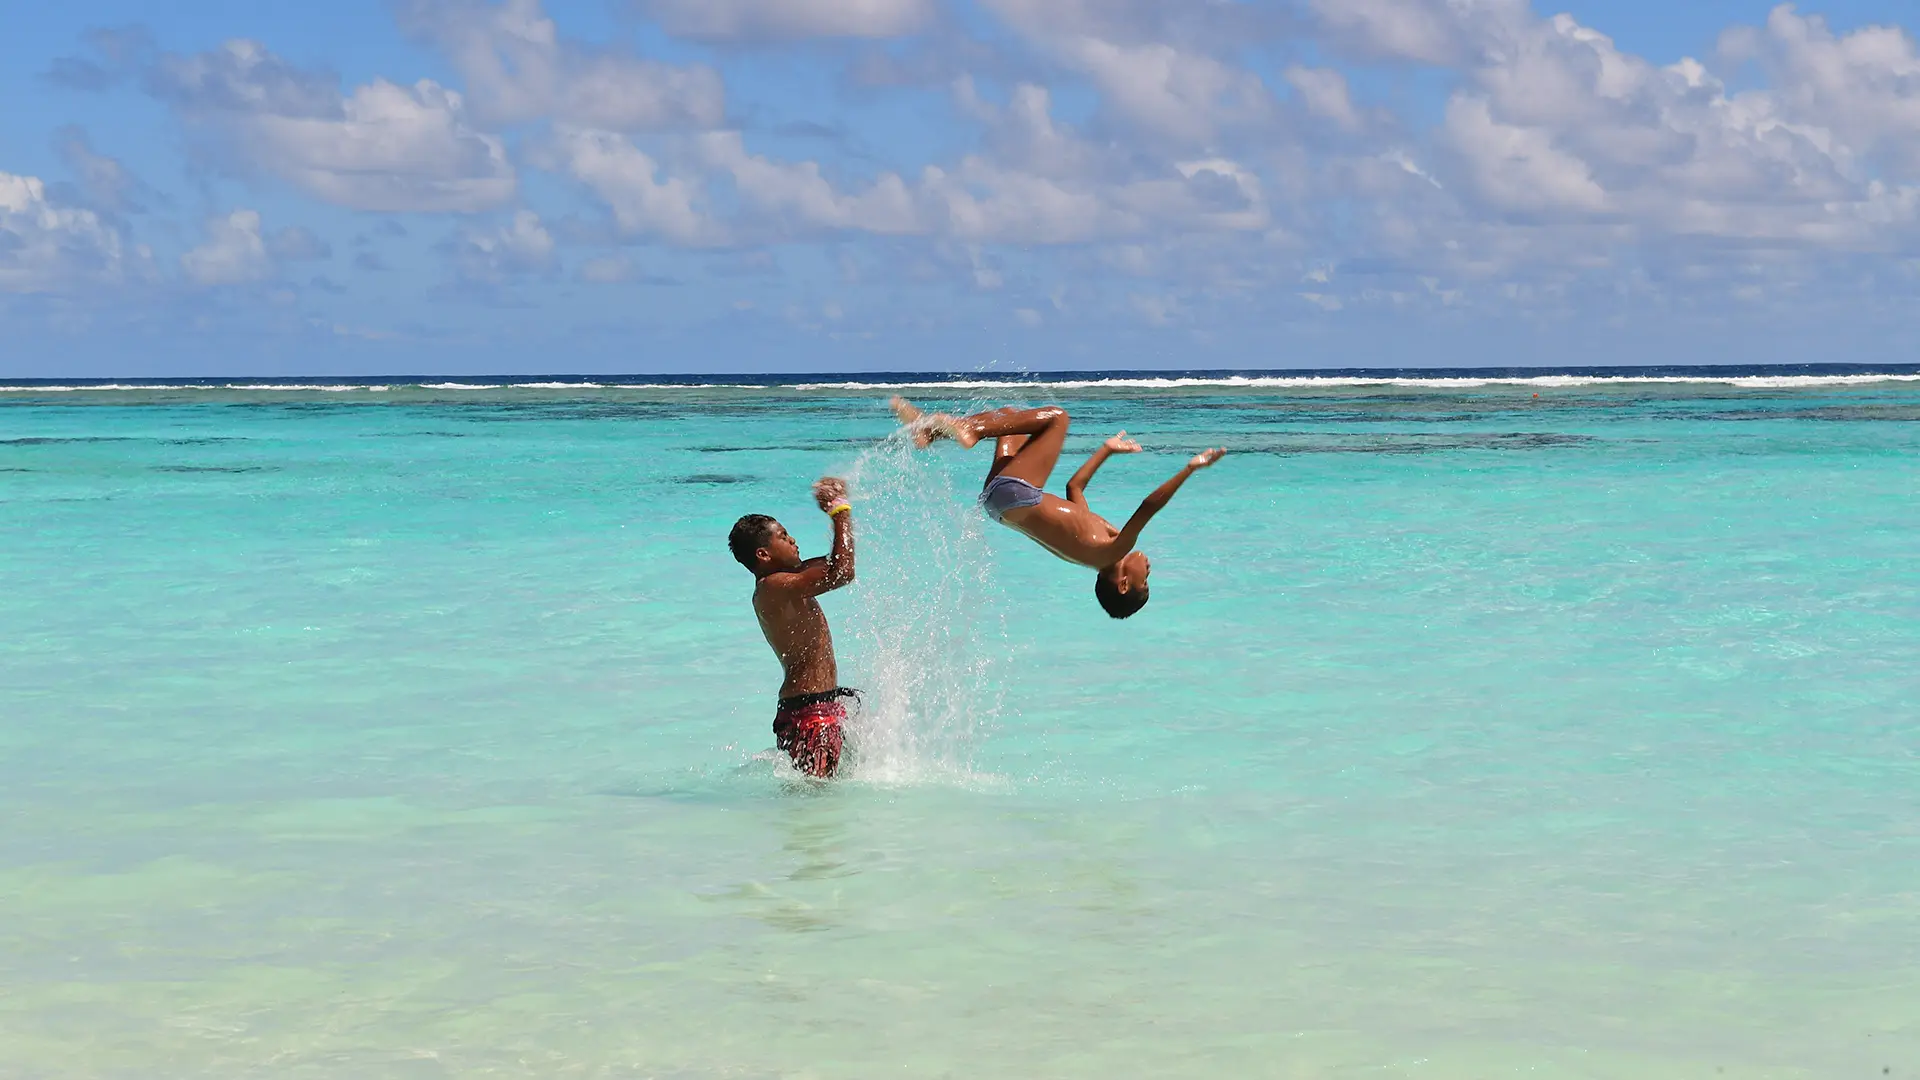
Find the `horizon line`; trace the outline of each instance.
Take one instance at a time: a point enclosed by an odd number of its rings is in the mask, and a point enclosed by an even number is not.
[[[856,377],[862,380],[895,379],[908,382],[974,380],[1015,382],[1086,378],[1146,377],[1163,379],[1213,377],[1294,378],[1339,377],[1408,378],[1641,375],[1741,370],[1752,373],[1920,374],[1920,361],[1901,363],[1854,363],[1842,362],[1774,363],[1705,362],[1694,364],[1528,365],[1302,368],[1268,367],[1208,368],[1072,368],[1029,370],[918,370],[882,369],[782,372],[754,371],[667,372],[551,372],[494,373],[268,374],[104,376],[0,376],[0,386],[47,386],[116,383],[134,388],[172,384],[229,384],[237,380],[286,383],[306,381],[414,384],[424,380],[486,379],[514,383],[578,380],[584,383],[612,379],[694,380],[759,380],[790,383]]]

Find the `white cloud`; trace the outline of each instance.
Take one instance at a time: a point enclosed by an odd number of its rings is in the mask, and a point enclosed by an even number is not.
[[[1723,36],[1722,49],[1732,60],[1758,59],[1771,76],[1771,100],[1785,117],[1834,131],[1856,155],[1884,157],[1884,164],[1906,179],[1920,179],[1920,51],[1912,35],[1897,26],[1867,26],[1845,36],[1836,36],[1821,17],[1799,15],[1789,3],[1774,8],[1763,30],[1741,27]]]
[[[1012,88],[1007,105],[1002,108],[980,100],[970,79],[957,80],[954,89],[958,107],[985,126],[986,155],[1011,167],[1050,176],[1082,176],[1108,169],[1116,164],[1111,152],[1090,144],[1069,127],[1054,123],[1050,93],[1046,87],[1025,82]]]
[[[1452,66],[1472,65],[1500,27],[1530,19],[1529,0],[1309,0],[1330,42],[1352,48],[1366,55]]]
[[[1296,65],[1287,68],[1283,75],[1298,94],[1309,112],[1347,130],[1357,130],[1365,122],[1353,103],[1345,76],[1337,70],[1329,68],[1309,68]]]
[[[931,166],[922,173],[920,190],[932,209],[937,230],[958,239],[979,243],[1071,244],[1138,231],[1138,222],[1091,185],[1071,182],[1001,165],[985,157],[966,157],[953,171]]]
[[[1094,0],[986,0],[986,6],[1042,51],[1091,80],[1113,113],[1153,138],[1193,146],[1209,146],[1223,128],[1260,123],[1268,116],[1273,101],[1264,84],[1255,73],[1223,60],[1171,34],[1175,23],[1200,21],[1236,5],[1195,5],[1136,0],[1130,3],[1105,3]]]
[[[330,245],[310,230],[302,226],[291,226],[280,230],[267,239],[267,250],[276,261],[317,261],[331,257],[332,250]]]
[[[659,20],[670,32],[683,37],[717,40],[789,40],[820,37],[889,38],[913,33],[927,26],[934,16],[933,0],[637,0],[639,7]]]
[[[622,235],[690,246],[773,243],[830,232],[949,238],[967,243],[1071,243],[1137,231],[1152,217],[1178,217],[1202,226],[1240,228],[1258,195],[1258,179],[1237,170],[1157,165],[1150,176],[1110,184],[1101,174],[1126,171],[1128,154],[1098,149],[1052,120],[1046,89],[1023,84],[1004,108],[973,100],[969,107],[987,125],[989,153],[968,155],[952,166],[927,166],[913,179],[886,170],[869,179],[838,185],[816,160],[783,160],[751,151],[738,131],[712,132],[668,143],[667,162],[616,133],[576,129],[559,131],[541,156],[544,164],[579,181],[608,206]],[[964,105],[971,89],[964,81],[958,91]],[[733,208],[723,220],[716,215],[718,205]]]
[[[1203,160],[1177,163],[1175,169],[1187,182],[1178,186],[1178,194],[1168,199],[1169,215],[1228,231],[1259,230],[1268,223],[1260,179],[1253,171],[1230,159],[1212,158]]]
[[[205,224],[206,240],[180,257],[181,269],[191,281],[204,286],[236,285],[264,280],[274,274],[275,268],[261,233],[261,217],[255,210],[239,209],[225,217],[211,219]]]
[[[1464,160],[1466,171],[1478,190],[1498,211],[1544,211],[1599,212],[1607,206],[1607,194],[1593,179],[1585,162],[1556,146],[1551,131],[1499,123],[1493,119],[1485,99],[1458,95],[1448,104],[1445,135]]]
[[[922,236],[965,243],[1072,244],[1175,228],[1233,232],[1264,228],[1270,221],[1259,178],[1252,170],[1224,157],[1158,163],[1116,148],[1098,148],[1050,116],[1050,98],[1044,88],[1023,84],[1003,108],[972,99],[965,83],[958,89],[962,102],[987,126],[987,152],[967,155],[951,166],[928,165],[913,179],[887,170],[868,180],[837,185],[816,160],[787,161],[751,152],[741,132],[713,132],[674,142],[674,171],[621,135],[600,131],[561,130],[541,160],[584,184],[608,206],[622,235],[690,246],[766,244],[834,232],[890,236]],[[733,208],[723,220],[715,215],[718,204]],[[709,195],[716,182],[724,197]]]
[[[1235,231],[1263,228],[1269,220],[1259,179],[1252,171],[1222,156],[1193,161],[1162,160],[1121,147],[1097,146],[1051,116],[1051,96],[1045,88],[1026,84],[1015,88],[1007,106],[999,109],[977,99],[965,83],[956,88],[964,106],[987,126],[987,153],[967,156],[953,169],[925,169],[919,189],[939,231],[966,241],[1065,244],[1142,235],[1164,230]]]
[[[699,159],[709,168],[728,174],[740,200],[758,211],[773,216],[785,232],[852,229],[881,234],[908,234],[923,230],[913,196],[897,173],[884,173],[865,191],[854,196],[837,192],[815,162],[779,162],[747,152],[739,132],[716,132],[698,138]]]
[[[1214,0],[985,0],[986,7],[1020,32],[1036,40],[1063,40],[1093,38],[1124,44],[1163,42],[1181,47],[1218,51],[1231,49],[1284,33],[1291,18],[1270,6]]]
[[[397,212],[472,211],[494,206],[513,197],[517,181],[500,138],[476,132],[467,125],[462,96],[426,79],[406,88],[378,78],[342,98],[332,77],[294,69],[258,43],[237,39],[208,54],[161,57],[150,83],[195,131],[209,138],[229,160],[276,175],[317,199],[354,209]]]
[[[167,54],[159,58],[152,71],[151,88],[163,98],[179,106],[201,110],[267,114],[286,117],[331,118],[340,115],[337,81],[330,76],[301,70],[287,63],[260,43],[244,39],[232,39],[215,51],[187,56]]]
[[[619,231],[625,236],[661,239],[684,246],[709,246],[724,242],[720,228],[703,211],[704,194],[699,184],[683,177],[663,177],[659,163],[618,133],[565,129],[556,134],[549,152],[557,168],[587,187],[610,208]]]
[[[465,229],[452,247],[456,272],[463,281],[498,284],[523,275],[548,273],[557,268],[555,240],[534,212],[521,209],[506,226],[489,231]]]
[[[403,9],[404,24],[442,49],[461,73],[475,115],[488,123],[510,125],[546,121],[582,127],[628,132],[690,127],[717,128],[725,118],[725,91],[719,74],[704,66],[680,67],[563,40],[538,0],[410,0]]]
[[[1140,319],[1149,325],[1159,328],[1164,328],[1171,325],[1180,312],[1180,305],[1177,299],[1170,295],[1134,293],[1129,296],[1129,306]]]
[[[0,291],[19,293],[46,293],[75,291],[94,285],[119,283],[144,274],[150,267],[146,249],[127,244],[119,233],[92,210],[54,206],[48,199],[44,183],[39,178],[0,172]]]
[[[68,125],[55,132],[55,146],[65,164],[77,177],[81,191],[95,207],[113,213],[143,210],[141,202],[152,193],[119,159],[95,152],[85,132],[76,125]]]
[[[970,242],[1071,243],[1137,227],[1118,207],[1107,205],[1097,192],[970,156],[952,170],[929,165],[912,184],[889,172],[855,195],[839,191],[814,161],[784,162],[748,153],[738,133],[717,133],[699,138],[688,152],[689,172],[671,177],[660,163],[619,135],[601,132],[565,132],[556,141],[552,154],[558,167],[595,193],[610,209],[621,235],[689,246],[772,243],[810,232],[848,231],[884,235],[943,235]],[[706,187],[715,176],[725,177],[742,211],[725,222],[710,216]]]
[[[1211,143],[1221,125],[1259,121],[1267,111],[1271,99],[1258,75],[1207,56],[1184,51],[1163,43],[1124,45],[1087,37],[1064,46],[1064,52],[1101,89],[1104,97],[1118,112],[1160,138],[1201,145]]]
[[[486,211],[522,198],[498,128],[523,126],[531,163],[569,180],[604,209],[620,241],[738,250],[791,242],[848,241],[832,255],[1020,298],[1043,294],[1048,272],[1085,270],[1107,311],[1129,303],[1148,321],[1200,323],[1214,297],[1266,295],[1348,312],[1376,302],[1469,304],[1500,291],[1514,303],[1564,303],[1579,288],[1769,257],[1769,283],[1792,279],[1796,265],[1920,245],[1920,47],[1901,29],[1872,26],[1844,34],[1787,6],[1724,38],[1719,57],[1658,66],[1570,16],[1539,18],[1529,0],[1308,0],[1290,7],[1228,0],[991,0],[950,8],[933,0],[633,0],[671,33],[716,42],[770,45],[822,37],[886,39],[943,29],[912,41],[801,46],[746,54],[754,63],[809,65],[863,54],[921,66],[918,86],[951,85],[952,124],[934,144],[877,139],[858,108],[829,140],[795,135],[806,104],[747,101],[731,127],[721,76],[699,62],[664,63],[620,46],[567,39],[538,0],[402,0],[406,26],[440,49],[462,77],[461,90],[375,79],[344,94],[333,75],[296,68],[253,42],[154,61],[147,82],[227,164],[278,176],[319,199],[360,209]],[[465,228],[447,250],[463,278],[496,283],[558,271],[554,235],[527,210],[509,222]],[[1345,61],[1359,56],[1450,67],[1438,124],[1385,98]],[[97,210],[127,201],[128,182],[90,148],[69,158]],[[1284,23],[1312,37],[1286,55],[1318,55],[1317,66],[1265,67],[1259,37]],[[615,253],[579,264],[581,281],[634,281],[635,264]],[[285,230],[261,238],[269,265],[326,245]],[[193,276],[216,275],[221,242],[211,234]],[[886,109],[921,109],[926,98],[902,93]],[[947,12],[965,13],[967,33],[944,33]],[[1284,80],[1282,107],[1262,77]],[[79,201],[60,185],[50,204]],[[913,113],[929,127],[951,114]],[[976,34],[975,14],[1001,25]],[[952,147],[927,162],[924,145]]]
[[[1790,69],[1820,68],[1820,86],[1853,88],[1827,97],[1806,89],[1808,81],[1732,94],[1698,62],[1688,60],[1663,68],[1618,50],[1612,40],[1564,15],[1507,28],[1466,87],[1449,102],[1443,136],[1471,187],[1494,213],[1528,213],[1571,222],[1600,215],[1646,234],[1708,235],[1725,239],[1838,247],[1870,246],[1885,241],[1884,225],[1910,223],[1911,195],[1860,168],[1861,145],[1880,131],[1897,131],[1906,118],[1887,72],[1900,72],[1913,58],[1910,40],[1879,35],[1867,46],[1850,39],[1835,40],[1782,8],[1770,21],[1769,37],[1786,57],[1803,48],[1819,53],[1821,62],[1786,63]],[[1913,99],[1920,102],[1920,77],[1915,80]]]
[[[576,274],[577,279],[583,282],[598,284],[618,284],[633,280],[638,272],[630,259],[622,256],[603,256],[589,259],[581,263]]]

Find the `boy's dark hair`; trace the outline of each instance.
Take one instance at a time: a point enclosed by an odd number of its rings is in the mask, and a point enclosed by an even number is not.
[[[751,571],[756,568],[756,552],[770,541],[777,523],[773,517],[760,514],[749,514],[740,518],[731,529],[728,539],[729,549],[735,559]]]
[[[1147,586],[1141,584],[1124,593],[1119,590],[1114,575],[1103,571],[1096,576],[1095,595],[1102,608],[1114,619],[1127,619],[1146,605],[1149,597]]]

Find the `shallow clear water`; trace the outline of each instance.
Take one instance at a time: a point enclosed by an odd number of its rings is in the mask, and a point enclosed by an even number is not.
[[[678,1076],[1869,1077],[1920,1070],[1920,383],[1807,384],[966,388],[1068,404],[1077,421],[1064,469],[1121,426],[1155,452],[1110,463],[1090,499],[1116,519],[1201,445],[1232,449],[1153,525],[1154,602],[1117,625],[1093,604],[1090,581],[972,509],[986,453],[907,451],[872,388],[145,391],[7,395],[0,418],[0,1076]],[[777,666],[760,641],[724,533],[741,512],[776,513],[815,554],[828,538],[806,483],[827,472],[856,483],[861,581],[828,599],[847,681],[869,691],[850,776],[825,788],[795,780],[768,751]]]

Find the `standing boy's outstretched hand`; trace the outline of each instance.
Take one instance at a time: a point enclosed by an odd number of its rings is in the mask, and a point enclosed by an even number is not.
[[[1124,429],[1104,442],[1105,449],[1111,453],[1140,453],[1142,449],[1138,441],[1128,438]]]
[[[831,512],[834,507],[848,502],[848,491],[846,482],[842,479],[828,476],[817,480],[813,486],[813,494],[820,509],[824,512]]]
[[[1223,457],[1227,451],[1223,448],[1213,448],[1202,452],[1191,459],[1189,463],[1189,468],[1197,470],[1211,466]]]

